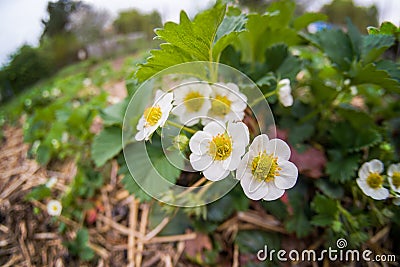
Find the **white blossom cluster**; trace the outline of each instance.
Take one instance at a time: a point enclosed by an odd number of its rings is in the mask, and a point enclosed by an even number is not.
[[[189,159],[194,170],[202,172],[205,178],[212,181],[218,181],[224,179],[231,173],[238,179],[247,197],[254,200],[274,200],[280,198],[286,190],[294,186],[298,176],[298,168],[289,160],[291,152],[289,146],[281,139],[271,139],[265,134],[256,136],[250,145],[249,129],[243,121],[247,104],[247,97],[240,92],[238,85],[231,83],[218,83],[214,84],[202,83],[186,83],[170,92],[157,91],[153,104],[144,110],[144,112],[137,125],[138,132],[135,137],[136,141],[149,140],[151,136],[159,127],[163,127],[168,121],[170,114],[177,116],[185,129],[197,125],[202,125],[202,130],[192,130],[193,134],[188,143],[190,151]],[[279,96],[285,106],[291,105],[293,101],[290,94],[290,84],[285,81],[280,85]]]

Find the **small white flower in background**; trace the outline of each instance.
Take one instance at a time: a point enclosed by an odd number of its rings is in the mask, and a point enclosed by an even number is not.
[[[285,190],[293,187],[297,181],[298,173],[298,169],[293,163],[288,161],[291,153],[289,146],[282,140],[278,139],[271,139],[271,141],[265,133],[255,138],[249,148],[249,150],[242,159],[236,173],[236,178],[240,180],[241,185],[247,197],[253,200],[258,200],[262,199],[270,201],[280,198],[284,194]]]
[[[56,88],[53,88],[51,91],[51,95],[55,97],[58,97],[61,93],[60,89]]]
[[[216,122],[211,122],[203,128],[203,131],[196,132],[189,141],[189,147],[192,153],[190,156],[190,161],[193,168],[198,171],[202,171],[204,175],[208,180],[217,181],[222,179],[228,176],[229,172],[235,170],[238,166],[241,160],[241,156],[245,153],[245,149],[249,142],[249,132],[247,126],[241,122],[228,122],[226,127],[220,123]]]
[[[211,107],[208,113],[208,116],[216,120],[221,122],[236,121],[241,121],[244,117],[244,111],[247,106],[247,97],[239,91],[239,87],[233,83],[219,83],[211,85],[212,92],[210,96],[211,102]],[[205,125],[212,120],[206,119],[201,122]]]
[[[74,109],[79,107],[81,104],[78,100],[73,100],[72,102],[72,106]]]
[[[68,132],[63,132],[61,138],[61,142],[63,143],[67,143],[68,139],[69,139],[69,135]]]
[[[58,140],[54,139],[52,139],[51,142],[52,146],[53,144],[54,149],[58,149],[60,146],[60,144]]]
[[[279,81],[277,86],[278,88],[278,98],[284,107],[288,107],[293,105],[293,97],[291,93],[290,79],[284,79]]]
[[[391,164],[388,169],[387,171],[389,183],[392,190],[398,193],[400,193],[400,163],[396,164]]]
[[[376,200],[381,200],[385,199],[389,197],[389,190],[383,187],[384,178],[381,174],[384,167],[382,162],[376,159],[370,161],[363,164],[359,170],[358,174],[359,176],[356,181],[361,190],[368,196]]]
[[[89,87],[92,83],[91,79],[90,78],[86,78],[83,80],[83,84],[85,87]]]
[[[61,214],[62,208],[62,204],[57,200],[50,200],[47,205],[47,211],[49,215],[54,216],[60,216]]]
[[[111,95],[107,96],[107,102],[109,102],[111,104],[115,104],[119,102],[120,102],[120,98],[113,96],[109,96]]]
[[[161,90],[157,90],[155,98],[155,101],[153,105],[145,109],[145,110],[137,125],[138,132],[135,136],[136,141],[148,140],[152,134],[156,131],[158,127],[163,127],[169,116],[169,114],[172,108],[173,93],[166,93]]]
[[[201,117],[205,117],[211,107],[211,104],[209,98],[211,92],[211,88],[208,84],[204,83],[194,83],[194,81],[190,81],[192,82],[178,87],[174,91],[174,105],[177,105],[172,111],[173,114],[177,115],[182,123],[188,126],[192,126],[196,124],[200,121]]]
[[[46,187],[50,188],[54,187],[54,186],[57,182],[58,181],[57,177],[54,176],[50,178],[45,185]]]
[[[50,94],[48,90],[46,90],[42,92],[43,99],[44,98],[46,98],[50,96]]]

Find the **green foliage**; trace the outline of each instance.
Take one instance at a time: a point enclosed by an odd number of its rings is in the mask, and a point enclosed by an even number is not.
[[[168,22],[164,25],[164,28],[156,30],[157,38],[166,42],[160,45],[160,49],[151,51],[152,56],[137,71],[136,76],[139,80],[143,81],[159,71],[176,64],[194,61],[214,61],[218,62],[221,52],[230,44],[235,40],[236,36],[242,29],[245,19],[244,15],[236,16],[229,16],[224,18],[226,7],[221,4],[216,4],[213,8],[205,11],[197,15],[192,22],[183,10],[180,15],[180,23]]]
[[[64,244],[68,249],[71,254],[71,255],[75,256],[84,261],[88,261],[92,259],[95,255],[92,249],[88,246],[89,238],[89,234],[87,229],[83,228],[79,230],[78,231],[74,240],[66,242]]]
[[[91,154],[96,166],[102,166],[108,160],[112,158],[120,152],[122,148],[122,129],[119,127],[109,127],[104,129],[101,133],[94,138],[92,146]]]
[[[322,10],[320,11],[328,16],[328,21],[336,25],[345,25],[345,18],[351,18],[357,26],[359,30],[365,31],[368,26],[374,25],[378,25],[378,11],[377,6],[373,5],[369,7],[364,7],[355,5],[353,1],[343,0],[335,0],[330,3],[323,6]]]
[[[17,94],[28,86],[53,73],[53,60],[48,53],[43,50],[26,45],[23,45],[16,53],[11,56],[10,63],[0,71],[0,101],[5,101]]]
[[[114,20],[113,24],[117,32],[122,34],[126,34],[134,32],[142,32],[146,34],[149,39],[153,37],[153,29],[157,28],[162,26],[161,17],[159,13],[155,11],[149,14],[143,14],[137,10],[134,9],[126,11],[120,12],[116,20]]]

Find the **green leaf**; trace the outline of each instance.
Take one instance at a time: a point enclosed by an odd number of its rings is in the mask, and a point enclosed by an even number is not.
[[[123,184],[125,189],[132,195],[135,195],[133,196],[141,201],[139,202],[143,202],[151,200],[151,196],[150,196],[144,191],[143,191],[130,174],[125,174],[125,175],[121,181]]]
[[[50,161],[51,157],[51,149],[48,145],[41,143],[43,144],[40,144],[37,150],[37,154],[36,158],[38,162],[42,165],[45,165]]]
[[[237,39],[238,33],[244,30],[244,26],[248,18],[243,14],[236,16],[226,16],[218,28],[216,35],[215,43],[212,49],[212,53],[214,61],[218,62],[221,54],[224,49],[231,44]]]
[[[294,29],[299,30],[300,30],[306,27],[310,24],[314,22],[321,21],[326,21],[328,17],[327,16],[327,15],[320,13],[305,13],[293,20],[293,25]]]
[[[104,165],[106,161],[112,158],[120,152],[122,148],[122,131],[120,127],[109,127],[102,130],[99,135],[96,136],[93,141],[91,151],[91,156],[95,163],[97,167]]]
[[[51,196],[51,189],[44,185],[39,185],[41,186],[36,187],[30,192],[25,196],[25,199],[30,200],[32,199],[37,200],[39,201]]]
[[[139,80],[144,81],[159,71],[171,66],[181,63],[193,61],[212,61],[216,59],[227,45],[234,40],[234,31],[241,27],[242,21],[239,17],[235,22],[233,18],[225,24],[223,29],[218,29],[223,21],[225,14],[226,6],[221,4],[216,4],[213,8],[199,13],[192,22],[183,10],[180,15],[180,23],[168,22],[164,25],[164,28],[156,30],[157,38],[167,42],[160,45],[160,50],[151,50],[152,55],[145,64],[142,64],[136,73],[136,76]],[[216,52],[213,52],[214,44],[216,47]],[[216,38],[219,37],[220,43]],[[225,30],[229,32],[222,32]]]
[[[280,239],[278,234],[274,233],[267,233],[262,231],[254,230],[248,230],[244,231],[239,231],[235,238],[235,242],[239,247],[240,251],[246,253],[256,253],[260,250],[265,248],[263,247],[267,244],[269,252],[272,249],[276,249],[280,248]]]
[[[317,46],[327,55],[334,65],[335,65],[341,70],[346,71],[350,68],[350,64],[353,60],[353,53],[352,44],[350,39],[348,35],[341,30],[335,30],[326,30],[320,31],[313,35],[304,35],[304,37],[313,43]]]
[[[89,236],[88,230],[84,228],[78,230],[76,237],[73,241],[67,242],[66,245],[68,249],[71,254],[77,256],[81,259],[86,261],[91,260],[94,256],[95,255],[92,249],[88,246]]]
[[[108,126],[115,125],[122,125],[123,120],[128,102],[127,98],[125,100],[118,103],[110,106],[102,110],[101,109],[100,115],[103,120],[104,125]]]
[[[287,45],[283,44],[279,44],[269,47],[265,52],[265,62],[263,68],[264,73],[272,71],[276,73],[281,79],[286,78],[294,79],[298,72],[300,71],[302,63],[300,59],[294,56],[289,53]]]
[[[125,154],[125,158],[129,167],[131,168],[132,174],[136,181],[149,193],[159,194],[156,197],[162,197],[162,193],[168,192],[170,184],[165,182],[160,183],[160,179],[165,179],[171,183],[175,183],[181,172],[180,170],[183,169],[184,160],[179,151],[163,151],[162,145],[159,137],[153,135],[152,142],[148,142],[144,145],[143,142],[138,142],[127,145],[124,150]]]
[[[312,218],[312,224],[320,226],[326,226],[330,225],[335,221],[337,216],[338,216],[338,209],[336,201],[320,194],[317,194],[314,198],[311,204],[312,209],[318,214]]]
[[[389,60],[382,60],[375,63],[378,70],[382,70],[387,72],[390,76],[392,78],[396,79],[398,83],[399,81],[400,83],[400,64]]]
[[[343,187],[337,185],[326,179],[320,179],[315,182],[315,183],[318,188],[326,195],[331,198],[336,199],[340,199],[342,198],[344,194],[344,190]]]
[[[326,166],[326,171],[329,176],[331,181],[336,183],[341,182],[339,183],[344,183],[351,180],[355,177],[356,171],[358,168],[358,164],[360,160],[360,156],[358,154],[348,155],[343,155],[337,151],[331,151],[329,153],[332,157],[331,161],[328,162]]]
[[[309,211],[309,206],[307,198],[307,185],[303,182],[299,181],[295,187],[287,192],[290,204],[293,210],[293,215],[286,221],[285,225],[286,229],[290,232],[295,232],[297,237],[301,238],[308,235],[311,231],[311,226],[307,215]]]
[[[287,217],[288,213],[286,204],[284,203],[280,200],[276,200],[272,201],[262,201],[261,204],[267,211],[276,217],[280,220],[284,220]]]
[[[395,38],[391,35],[368,35],[362,37],[361,59],[363,60],[364,64],[366,64],[370,63],[374,61],[381,55],[390,47],[394,44],[395,40]]]
[[[242,61],[251,63],[258,62],[263,62],[265,50],[269,47],[276,44],[283,43],[289,46],[295,45],[300,43],[301,39],[295,30],[284,25],[281,21],[286,21],[286,15],[279,11],[273,11],[275,12],[270,12],[263,15],[257,14],[249,14],[246,26],[246,31],[239,32],[238,41],[235,46],[238,50],[242,52]]]
[[[381,87],[390,92],[400,93],[400,86],[399,82],[392,78],[387,71],[378,69],[376,65],[372,63],[368,64],[364,66],[358,63],[352,65],[351,69],[349,72],[349,74],[352,79],[352,85],[365,84],[372,84],[377,85]]]

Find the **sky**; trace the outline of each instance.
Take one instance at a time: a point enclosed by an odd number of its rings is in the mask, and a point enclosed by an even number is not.
[[[43,30],[42,19],[46,18],[46,14],[47,0],[0,0],[0,66],[6,63],[10,54],[16,51],[17,48],[24,44],[37,45],[40,36]],[[149,12],[156,10],[161,14],[163,21],[178,21],[180,10],[185,10],[190,16],[194,16],[197,12],[210,6],[216,1],[214,0],[83,0],[99,9],[104,9],[110,12],[111,15],[115,16],[122,10],[132,8],[136,8],[144,12]],[[354,0],[356,4],[368,6],[375,3],[380,13],[380,21],[388,20],[399,26],[400,18],[400,0]],[[329,2],[329,0],[323,0],[319,1],[314,1],[314,4],[308,8],[313,11],[317,10],[324,4]]]

